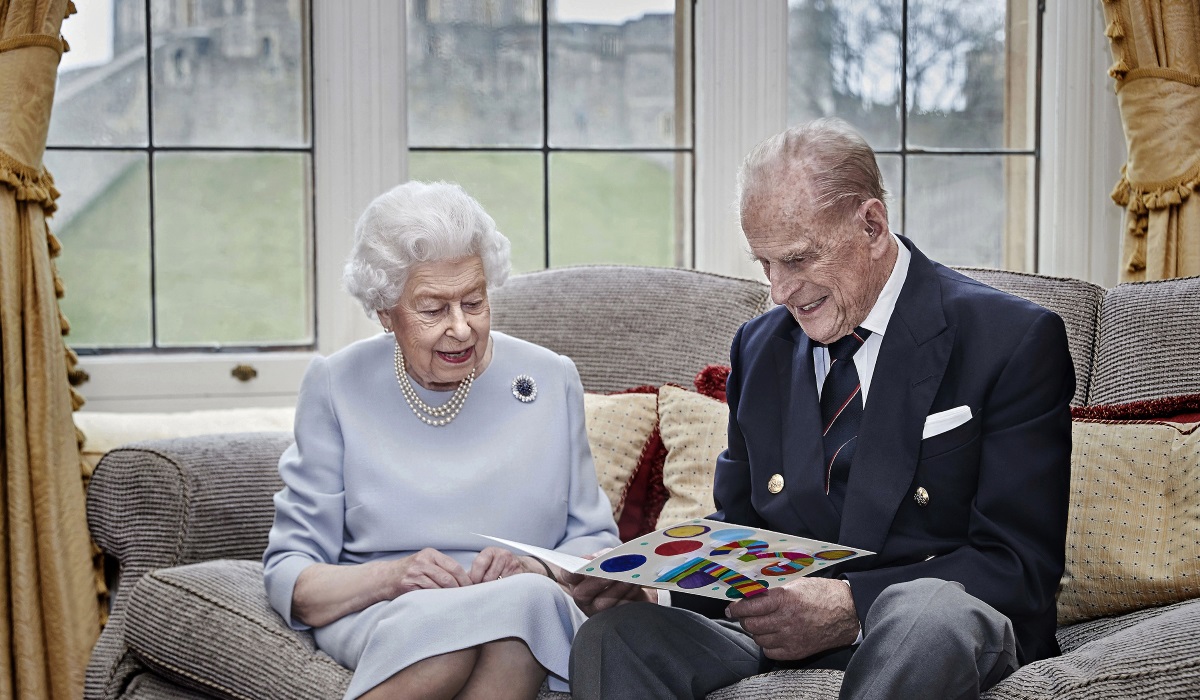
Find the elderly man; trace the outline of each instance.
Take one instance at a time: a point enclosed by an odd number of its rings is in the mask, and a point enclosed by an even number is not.
[[[745,324],[733,339],[727,392],[730,412],[727,450],[717,459],[714,519],[829,541],[877,552],[730,604],[683,594],[664,601],[650,590],[590,577],[570,576],[574,599],[590,616],[576,638],[571,661],[572,691],[576,698],[696,697],[772,668],[844,668],[841,696],[852,698],[960,698],[976,696],[1024,663],[1057,654],[1055,593],[1064,565],[1074,375],[1062,319],[1040,306],[992,289],[930,260],[910,241],[890,232],[880,173],[870,146],[844,122],[826,119],[795,127],[764,141],[745,159],[739,178],[741,223],[751,252],[763,267],[778,307]]]

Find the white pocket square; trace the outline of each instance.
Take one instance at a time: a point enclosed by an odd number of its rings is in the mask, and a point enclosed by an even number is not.
[[[970,406],[963,405],[927,416],[922,433],[922,440],[944,433],[969,421],[972,417]]]

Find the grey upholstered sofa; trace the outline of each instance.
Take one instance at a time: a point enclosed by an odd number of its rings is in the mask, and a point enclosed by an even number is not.
[[[292,438],[286,433],[218,435],[132,444],[106,454],[93,476],[88,497],[89,525],[96,542],[119,568],[111,618],[92,654],[85,698],[333,698],[341,696],[352,674],[315,648],[310,634],[290,631],[266,603],[259,563],[272,517],[271,495],[280,487],[275,462]],[[553,270],[515,277],[494,296],[494,327],[573,356],[588,391],[611,392],[639,385],[672,382],[686,386],[703,365],[728,363],[727,346],[737,326],[769,306],[765,285],[687,271],[603,266]],[[974,277],[1057,310],[1067,323],[1077,376],[1075,405],[1114,404],[1200,392],[1200,278],[1120,286],[1107,290],[1076,280],[983,270],[965,270]],[[1058,635],[1065,655],[1026,666],[987,694],[988,698],[1200,697],[1200,601],[1187,600],[1062,627]],[[840,672],[783,671],[755,677],[709,696],[713,698],[836,698]],[[1163,318],[1172,320],[1172,333],[1158,331]],[[1185,583],[1193,596],[1196,582]]]

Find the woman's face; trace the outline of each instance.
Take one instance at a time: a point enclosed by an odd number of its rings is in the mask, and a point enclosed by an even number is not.
[[[394,308],[378,312],[384,327],[391,328],[403,353],[408,374],[423,387],[434,390],[453,390],[474,368],[479,375],[490,360],[490,310],[483,264],[479,255],[456,259],[418,264],[411,268],[400,299]]]

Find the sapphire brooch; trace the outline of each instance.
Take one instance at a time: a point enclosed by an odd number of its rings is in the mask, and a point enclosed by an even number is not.
[[[512,393],[515,398],[524,403],[529,403],[535,400],[537,393],[537,389],[536,384],[533,378],[526,374],[521,374],[514,378],[512,382]]]

